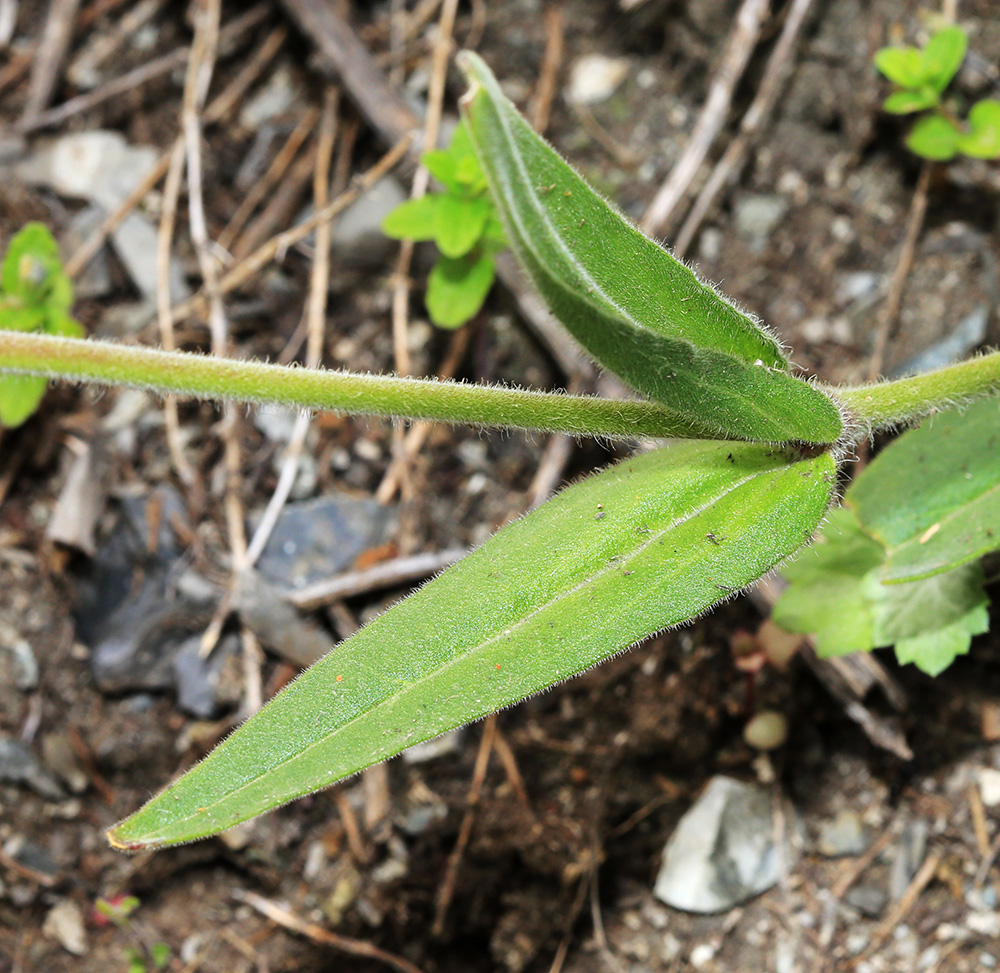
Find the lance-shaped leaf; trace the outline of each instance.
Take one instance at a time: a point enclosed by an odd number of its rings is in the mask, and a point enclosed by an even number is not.
[[[600,197],[533,130],[503,94],[486,65],[475,55],[465,51],[459,58],[472,86],[462,102],[468,128],[516,255],[557,318],[598,361],[636,389],[713,432],[718,438],[829,443],[840,437],[842,426],[838,410],[827,396],[792,374],[777,342],[685,266],[634,227]]]
[[[314,791],[417,743],[520,700],[584,670],[654,632],[689,619],[748,584],[802,545],[812,534],[831,500],[835,466],[827,453],[808,460],[757,445],[689,441],[627,460],[571,487],[534,512],[504,528],[486,544],[335,649],[171,787],[109,833],[115,846],[130,848],[176,843],[212,834],[308,792]]]
[[[862,527],[886,548],[886,563],[881,576],[887,582],[909,581],[944,572],[1000,548],[1000,401],[993,397],[974,404],[964,410],[950,410],[926,420],[918,429],[909,431],[887,447],[856,480],[845,496],[845,503],[855,511]]]

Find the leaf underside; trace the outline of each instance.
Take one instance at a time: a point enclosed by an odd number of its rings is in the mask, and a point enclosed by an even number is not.
[[[811,538],[831,499],[836,470],[829,454],[807,459],[757,445],[687,441],[624,461],[565,490],[550,502],[499,532],[487,544],[380,617],[323,659],[176,783],[110,832],[113,845],[128,848],[172,844],[210,835],[297,797],[321,788],[415,744],[518,701],[582,671],[655,632],[690,619],[756,579]]]
[[[472,85],[461,106],[515,254],[557,318],[597,361],[642,393],[706,428],[706,436],[773,442],[794,441],[833,443],[843,431],[839,412],[827,396],[792,374],[777,342],[600,198],[533,130],[501,92],[495,78],[478,56],[464,51],[459,60]]]

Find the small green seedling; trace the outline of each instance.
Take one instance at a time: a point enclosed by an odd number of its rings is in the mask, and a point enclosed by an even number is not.
[[[659,631],[691,621],[783,564],[793,584],[778,614],[790,628],[817,633],[826,654],[887,644],[928,671],[938,671],[985,626],[980,557],[1000,547],[1000,352],[912,377],[837,389],[797,375],[781,342],[599,197],[517,112],[482,59],[467,51],[458,60],[469,81],[459,145],[471,143],[512,250],[557,319],[598,363],[630,386],[636,397],[619,399],[279,366],[115,344],[0,331],[0,369],[197,396],[275,402],[304,408],[659,441],[659,445],[568,486],[336,647],[178,780],[109,832],[111,843],[125,851],[174,844],[211,835],[572,677]],[[816,553],[792,558],[813,539],[836,499],[839,468],[873,430],[892,429],[936,413],[935,418],[885,451],[849,491]],[[453,249],[490,245],[492,206],[482,199],[474,222],[442,220],[440,233],[463,232]],[[479,175],[434,156],[438,178],[482,195]],[[438,220],[438,203],[423,203],[427,220]]]
[[[844,508],[834,512],[816,544],[782,572],[790,584],[775,608],[774,621],[789,631],[815,635],[818,654],[830,656],[894,645],[898,660],[937,676],[959,655],[968,652],[972,636],[989,630],[988,602],[979,558],[1000,546],[1000,405],[987,399],[961,412],[953,409],[929,419],[888,446],[852,483],[844,498]]]
[[[481,168],[464,122],[458,125],[447,149],[428,152],[422,156],[423,163],[444,189],[402,203],[383,220],[383,231],[392,238],[435,242],[440,253],[428,279],[426,306],[434,325],[452,330],[469,321],[482,307],[495,277],[495,255],[506,247],[505,234],[490,196],[486,178]]]
[[[72,283],[63,270],[56,242],[44,224],[28,223],[12,239],[0,268],[0,330],[36,332],[71,337],[83,337],[83,327],[69,315],[73,300]],[[43,377],[22,375],[5,375],[0,378],[0,426],[11,428],[21,425],[35,412],[46,390],[47,382]]]
[[[110,899],[98,898],[93,909],[97,923],[109,923],[115,925],[118,929],[132,940],[134,944],[127,947],[124,952],[127,963],[127,973],[152,973],[166,968],[170,960],[171,952],[169,945],[160,941],[147,943],[142,931],[132,916],[140,905],[140,900],[134,896],[116,896]]]
[[[882,104],[887,112],[901,115],[923,112],[906,138],[906,145],[916,154],[931,161],[947,161],[959,154],[982,159],[1000,159],[1000,101],[985,98],[972,105],[964,123],[943,97],[963,62],[968,44],[968,34],[959,26],[948,26],[936,32],[922,49],[909,46],[881,48],[875,56],[874,62],[879,72],[898,87]]]

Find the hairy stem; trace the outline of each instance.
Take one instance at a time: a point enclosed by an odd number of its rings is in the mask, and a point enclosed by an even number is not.
[[[482,426],[538,429],[601,437],[714,438],[707,429],[695,427],[657,404],[429,380],[290,367],[88,340],[69,339],[26,332],[0,331],[0,370],[106,385],[128,385],[193,397],[263,403],[272,402],[308,409],[468,423]]]
[[[892,381],[869,384],[852,388],[831,390],[841,401],[855,420],[872,432],[905,423],[934,411],[965,403],[973,399],[1000,393],[1000,352],[994,352],[923,374]]]

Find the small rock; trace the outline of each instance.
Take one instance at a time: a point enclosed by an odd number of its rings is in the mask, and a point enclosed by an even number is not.
[[[970,931],[995,940],[1000,940],[1000,912],[970,912],[965,918],[965,925]]]
[[[919,354],[905,361],[891,372],[893,377],[919,374],[937,369],[962,359],[985,341],[991,310],[987,305],[979,305],[971,312],[946,336]]]
[[[782,713],[767,710],[756,714],[745,726],[743,732],[744,739],[747,744],[757,749],[766,751],[779,748],[786,742],[788,735],[788,723],[786,718]]]
[[[12,659],[14,671],[13,673],[14,685],[23,692],[31,691],[37,687],[39,680],[39,668],[36,658],[29,642],[21,637],[16,630],[0,622],[0,649],[6,650]]]
[[[43,934],[57,943],[72,955],[83,956],[89,951],[83,916],[79,907],[70,900],[66,899],[55,905],[47,914],[42,927]]]
[[[68,733],[56,731],[45,734],[42,741],[42,749],[46,765],[65,782],[70,791],[75,794],[79,794],[86,790],[89,780],[81,765]]]
[[[238,638],[234,636],[223,638],[206,659],[201,654],[201,635],[193,635],[174,648],[173,657],[173,670],[178,708],[199,719],[209,719],[217,714],[221,704],[235,701],[233,693],[226,691],[225,672],[230,661],[238,657]]]
[[[58,867],[47,850],[34,842],[20,835],[14,835],[3,844],[3,853],[10,859],[14,860],[25,869],[35,873],[38,881],[48,884],[54,883],[58,876]]]
[[[779,195],[757,194],[745,194],[737,200],[734,214],[737,230],[750,244],[752,249],[756,251],[763,250],[770,235],[780,223],[788,211],[790,205],[788,200]]]
[[[837,304],[843,306],[872,297],[879,292],[885,283],[885,275],[864,271],[842,273],[838,278],[834,288],[833,298]]]
[[[246,129],[255,130],[263,124],[289,112],[299,98],[300,93],[294,83],[291,71],[287,65],[280,65],[271,73],[267,82],[246,101],[240,113],[240,122]]]
[[[334,225],[331,237],[331,253],[338,261],[360,268],[378,268],[399,245],[395,241],[386,236],[381,227],[385,217],[409,196],[393,176],[386,176],[345,209]]]
[[[320,498],[286,505],[258,562],[258,572],[281,592],[294,591],[351,568],[359,556],[366,550],[386,542],[393,532],[395,520],[394,508],[380,504],[371,499],[334,494]]]
[[[707,968],[709,963],[714,959],[716,952],[716,948],[712,945],[708,943],[702,943],[695,946],[692,950],[689,958],[691,966],[698,971]]]
[[[861,855],[867,847],[868,839],[864,826],[859,816],[853,811],[845,809],[839,812],[833,820],[821,822],[818,843],[818,849],[822,855],[831,858]]]
[[[65,795],[57,780],[43,767],[33,752],[23,744],[6,736],[0,735],[0,782],[26,785],[41,796],[51,800],[60,800]]]
[[[894,849],[894,854],[889,876],[889,893],[891,901],[896,902],[901,898],[924,860],[929,827],[926,821],[920,819],[906,823]]]
[[[114,209],[129,195],[157,162],[159,151],[153,146],[130,146],[122,134],[116,131],[92,130],[63,135],[46,143],[29,157],[16,165],[15,170],[18,176],[31,185],[43,185],[64,196],[92,201],[106,210]]]
[[[878,918],[884,910],[888,896],[884,890],[870,885],[855,885],[848,890],[844,897],[846,903],[856,909],[863,915],[869,918]]]
[[[629,72],[631,62],[622,58],[610,58],[600,54],[587,54],[575,60],[571,67],[569,82],[565,91],[566,100],[574,104],[591,105],[605,101],[611,96]]]
[[[984,805],[990,808],[1000,806],[1000,771],[992,768],[980,768],[978,772],[978,780],[981,795]]]
[[[77,299],[104,297],[112,288],[111,274],[106,250],[102,248],[74,279],[74,293]],[[70,220],[66,231],[61,240],[63,253],[73,253],[102,222],[105,217],[104,211],[98,206],[92,204],[74,215]]]
[[[673,907],[699,913],[722,912],[772,887],[779,879],[779,849],[775,846],[771,793],[764,788],[719,776],[712,779],[692,808],[684,815],[665,847],[663,863],[654,888],[655,897]],[[781,852],[786,868],[794,862],[796,855],[792,842],[787,837]],[[786,824],[789,830],[797,829],[795,812],[789,807],[786,813]]]

